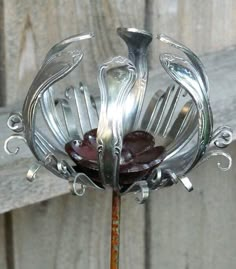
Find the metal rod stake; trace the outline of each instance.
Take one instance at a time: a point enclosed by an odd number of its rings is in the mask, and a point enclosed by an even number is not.
[[[112,200],[112,214],[111,233],[111,252],[110,269],[119,269],[119,255],[120,235],[120,214],[121,198],[119,193],[115,191],[113,191]]]

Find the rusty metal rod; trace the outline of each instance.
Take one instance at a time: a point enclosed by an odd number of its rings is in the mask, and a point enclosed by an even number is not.
[[[120,236],[120,212],[121,202],[121,198],[119,193],[115,191],[113,191],[112,200],[112,214],[111,233],[111,252],[110,269],[119,269],[119,254]]]

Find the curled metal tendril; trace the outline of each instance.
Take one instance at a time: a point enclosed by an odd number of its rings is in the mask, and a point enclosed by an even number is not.
[[[12,113],[9,117],[7,121],[7,124],[8,128],[12,130],[13,131],[18,133],[23,131],[24,130],[23,121],[21,113]]]
[[[160,186],[162,178],[162,170],[158,168],[154,169],[148,179],[147,178],[148,186],[149,186],[151,190],[155,190]]]
[[[11,141],[16,139],[24,141],[26,144],[27,142],[24,136],[23,136],[19,134],[14,134],[12,135],[8,138],[5,140],[4,147],[5,152],[10,155],[15,155],[19,152],[20,148],[21,147],[16,147],[16,149],[12,151],[9,147],[9,144]]]
[[[73,174],[75,173],[74,169],[64,160],[57,162],[57,168],[60,173],[62,173],[65,177],[69,177]]]
[[[125,194],[130,192],[134,192],[136,196],[135,198],[137,202],[141,204],[145,202],[148,198],[150,193],[150,189],[147,182],[145,181],[138,181],[133,184],[124,192],[121,194]]]
[[[30,168],[27,173],[26,178],[28,181],[32,182],[36,179],[38,170],[42,167],[42,164],[38,163],[34,163],[36,164],[33,164]]]
[[[179,178],[180,181],[188,192],[194,191],[192,190],[194,189],[192,184],[188,177],[184,176],[183,176]]]
[[[172,170],[168,169],[166,170],[165,171],[165,172],[170,178],[173,183],[176,184],[180,181],[188,192],[191,192],[193,190],[193,186],[191,182],[188,177],[184,176],[177,176]]]
[[[224,152],[220,150],[213,150],[208,152],[207,152],[200,161],[197,166],[197,167],[201,165],[203,163],[208,160],[212,157],[216,157],[220,156],[225,158],[227,162],[227,165],[225,166],[223,166],[221,161],[218,161],[217,164],[218,168],[223,171],[227,171],[231,168],[232,164],[232,159],[230,155],[230,154]]]
[[[146,182],[145,183],[141,183],[138,185],[140,189],[139,191],[135,192],[136,197],[136,201],[141,204],[145,202],[148,198],[150,193],[150,190]]]
[[[171,181],[175,184],[177,184],[179,180],[178,176],[172,171],[173,170],[168,169],[164,171],[166,172],[165,173],[170,177]]]
[[[45,165],[49,165],[53,163],[57,165],[58,163],[58,161],[56,157],[53,153],[49,153],[45,158]]]
[[[75,174],[76,174],[74,170],[65,160],[61,160],[59,161],[56,156],[52,153],[49,153],[45,158],[44,162],[44,166],[53,168],[52,167],[60,174],[63,178],[68,179]]]
[[[221,148],[227,147],[232,141],[233,140],[233,136],[232,129],[228,126],[224,126],[217,128],[213,133],[211,143],[214,143],[216,147]]]
[[[85,185],[82,184],[78,181],[80,181],[79,176],[80,178],[80,174],[77,174],[74,178],[72,182],[70,182],[71,190],[72,194],[76,195],[77,196],[83,196],[85,192],[86,188]]]

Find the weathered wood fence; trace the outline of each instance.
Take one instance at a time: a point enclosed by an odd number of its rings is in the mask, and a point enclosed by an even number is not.
[[[10,157],[3,152],[3,142],[10,133],[6,128],[6,120],[10,111],[20,110],[29,86],[49,48],[56,42],[76,33],[92,31],[96,34],[95,40],[88,44],[87,64],[83,65],[81,72],[87,80],[97,78],[92,76],[97,65],[113,55],[124,54],[125,47],[116,35],[116,27],[121,26],[143,28],[151,31],[154,35],[163,32],[184,43],[200,55],[208,71],[212,89],[211,94],[214,114],[217,124],[227,123],[236,128],[236,74],[236,0],[210,0],[206,1],[180,0],[117,0],[113,1],[103,0],[47,0],[38,1],[34,0],[0,0],[0,139],[1,143],[0,156],[0,220],[0,269],[42,269],[79,268],[100,269],[109,268],[109,249],[111,197],[110,193],[88,191],[84,197],[76,198],[69,195],[66,182],[57,179],[46,171],[40,171],[40,176],[33,185],[24,180],[25,174],[33,158],[29,151],[23,146],[20,156]],[[144,205],[136,205],[132,195],[122,198],[121,269],[135,268],[139,269],[209,269],[236,268],[236,167],[226,174],[217,169],[216,159],[190,173],[196,191],[189,194],[179,185],[163,191],[153,193],[151,199]],[[149,55],[149,63],[158,85],[160,76],[158,61],[159,43],[154,39]],[[229,150],[236,159],[236,146],[234,143]]]

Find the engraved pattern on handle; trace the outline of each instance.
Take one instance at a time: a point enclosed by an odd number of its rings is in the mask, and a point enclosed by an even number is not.
[[[135,82],[136,76],[136,71],[134,66],[131,61],[123,57],[119,56],[114,58],[100,67],[98,82],[101,94],[101,109],[98,126],[97,134],[98,156],[100,175],[104,185],[109,186],[115,189],[119,189],[119,166],[122,147],[122,141],[124,132],[123,127],[126,122],[124,122],[125,105],[125,101],[129,94]]]

